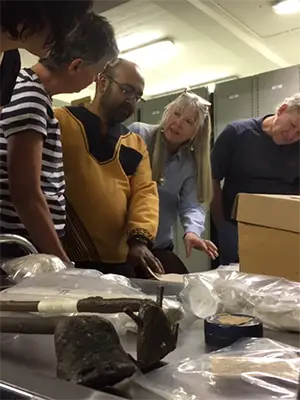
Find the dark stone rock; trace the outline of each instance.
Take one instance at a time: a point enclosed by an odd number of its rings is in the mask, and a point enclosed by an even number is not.
[[[54,335],[57,360],[57,377],[96,389],[100,389],[105,386],[111,386],[133,375],[136,370],[136,366],[127,355],[121,345],[116,331],[110,322],[98,316],[76,316],[66,318],[58,323]]]

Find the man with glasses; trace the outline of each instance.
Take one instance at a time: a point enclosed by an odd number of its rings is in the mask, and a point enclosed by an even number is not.
[[[129,61],[119,59],[112,65],[108,65],[102,74],[97,77],[95,98],[88,107],[68,107],[56,110],[56,116],[60,123],[62,137],[66,184],[67,214],[66,233],[63,241],[66,252],[77,267],[97,269],[104,273],[115,273],[130,277],[145,277],[148,269],[158,272],[163,272],[160,262],[154,257],[150,250],[156,235],[158,224],[158,198],[156,185],[153,181],[147,148],[142,139],[121,124],[133,114],[137,102],[141,100],[144,87],[144,80],[137,66]]]

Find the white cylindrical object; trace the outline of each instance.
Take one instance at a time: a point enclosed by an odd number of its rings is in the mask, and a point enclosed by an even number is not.
[[[78,299],[64,298],[48,298],[40,301],[38,305],[38,311],[39,313],[48,314],[62,314],[69,313],[67,314],[77,313],[78,311],[77,309]]]

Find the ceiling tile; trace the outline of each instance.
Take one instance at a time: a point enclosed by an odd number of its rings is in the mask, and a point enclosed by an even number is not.
[[[297,29],[300,29],[300,19],[299,14],[281,16],[273,12],[272,7],[272,0],[214,0],[214,3],[218,5],[222,9],[227,11],[231,15],[239,20],[243,24],[256,33],[262,38],[275,35]]]

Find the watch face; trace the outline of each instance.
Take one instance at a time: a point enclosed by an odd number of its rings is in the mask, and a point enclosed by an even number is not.
[[[135,237],[135,240],[139,242],[147,245],[147,240],[142,237]]]

